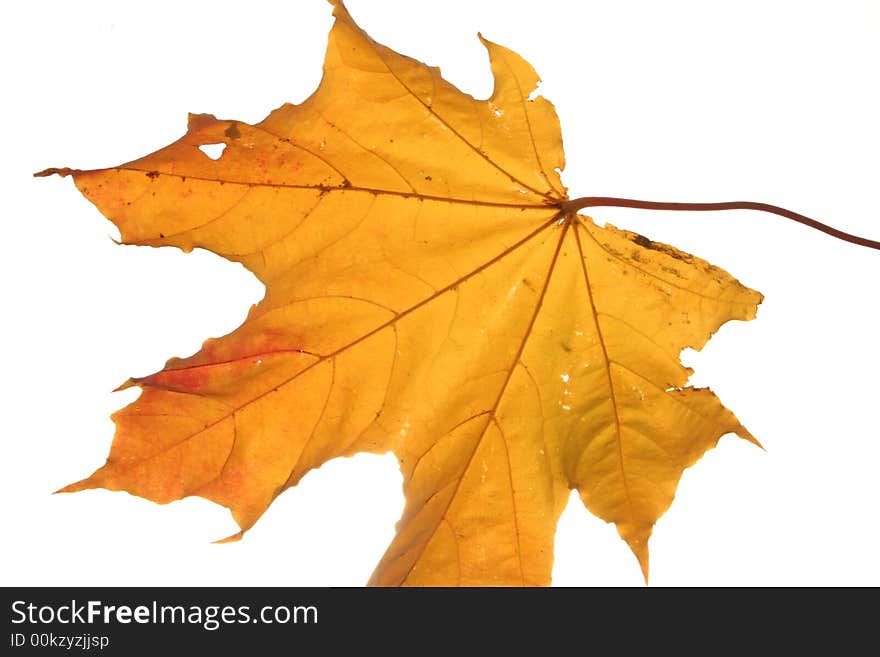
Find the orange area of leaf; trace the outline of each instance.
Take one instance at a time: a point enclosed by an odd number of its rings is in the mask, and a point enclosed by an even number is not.
[[[183,138],[152,154],[121,166],[93,171],[56,169],[45,172],[72,175],[79,190],[118,226],[125,244],[203,248],[243,264],[266,285],[266,295],[237,330],[152,375],[127,382],[143,388],[140,398],[114,415],[117,430],[106,465],[65,491],[98,487],[126,491],[162,503],[195,494],[228,507],[243,532],[253,525],[278,495],[330,459],[363,451],[396,453],[404,475],[406,506],[394,539],[369,582],[376,585],[549,585],[555,527],[571,488],[578,489],[587,509],[616,526],[648,575],[648,541],[654,524],[671,504],[681,473],[728,432],[756,442],[709,390],[686,387],[689,371],[678,360],[683,347],[700,348],[725,321],[753,319],[760,296],[706,261],[564,210],[568,195],[559,177],[564,161],[559,124],[551,102],[529,97],[539,78],[518,54],[485,40],[496,84],[491,98],[477,101],[446,82],[437,70],[379,45],[359,28],[340,2],[334,2],[336,21],[330,35],[321,85],[305,103],[282,106],[257,125],[193,114]],[[216,161],[199,149],[206,144],[226,144]]]

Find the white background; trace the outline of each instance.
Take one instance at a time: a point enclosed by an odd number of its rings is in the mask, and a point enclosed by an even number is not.
[[[114,246],[115,228],[80,196],[69,179],[33,179],[31,173],[52,165],[91,168],[120,164],[165,145],[183,134],[188,110],[254,122],[285,101],[301,102],[318,84],[331,7],[320,1],[275,2],[17,2],[5,7],[0,42],[2,69],[2,337],[0,497],[3,528],[0,585],[362,585],[390,540],[402,503],[400,477],[393,457],[363,456],[331,462],[281,497],[240,544],[211,545],[236,529],[226,510],[196,498],[161,506],[121,493],[49,494],[103,464],[113,434],[109,414],[133,400],[137,392],[109,393],[126,378],[154,372],[171,356],[191,354],[205,338],[233,330],[263,291],[250,273],[209,253]],[[385,2],[349,1],[351,13],[378,41],[442,69],[449,80],[480,98],[492,92],[487,60],[475,32],[518,51],[536,67],[561,119],[568,161],[563,177],[573,196],[610,195],[677,201],[756,200],[782,205],[849,231],[880,239],[880,120],[880,5],[872,1],[619,2],[505,1]],[[683,477],[673,509],[659,521],[651,544],[653,585],[880,585],[878,510],[880,503],[878,295],[880,252],[849,245],[775,216],[746,213],[687,214],[595,209],[594,216],[704,257],[766,295],[755,322],[725,325],[701,354],[684,354],[696,385],[709,385],[763,443],[767,452],[729,436]],[[561,519],[553,582],[558,585],[642,585],[637,564],[612,527],[594,518],[574,499]]]

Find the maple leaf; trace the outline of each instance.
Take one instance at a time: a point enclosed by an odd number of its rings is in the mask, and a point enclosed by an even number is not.
[[[539,81],[532,67],[515,53],[484,39],[496,83],[491,99],[477,101],[443,80],[439,71],[378,44],[357,26],[340,1],[335,8],[321,85],[303,104],[282,106],[257,125],[191,114],[186,136],[151,155],[117,167],[92,171],[46,170],[72,176],[79,190],[117,225],[124,244],[208,249],[251,270],[266,287],[265,296],[233,334],[210,340],[193,357],[170,359],[162,371],[123,384],[143,389],[137,401],[113,415],[117,429],[107,463],[89,477],[62,490],[122,489],[162,504],[194,494],[230,508],[243,534],[281,493],[328,460],[361,452],[396,453],[403,473],[406,505],[394,539],[370,580],[375,585],[549,584],[554,531],[570,489],[577,489],[587,509],[616,526],[648,575],[648,541],[654,524],[672,502],[681,473],[728,432],[758,443],[710,390],[686,387],[690,371],[678,361],[682,348],[701,348],[722,323],[753,318],[762,296],[699,258],[576,213],[587,204],[570,200],[559,176],[565,163],[558,120],[549,100],[530,96]],[[216,160],[200,150],[211,143],[226,147]]]

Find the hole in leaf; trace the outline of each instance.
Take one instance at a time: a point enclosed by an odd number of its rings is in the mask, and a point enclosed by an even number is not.
[[[226,147],[226,143],[214,143],[212,144],[206,144],[199,146],[199,149],[212,160],[218,160],[223,153]]]

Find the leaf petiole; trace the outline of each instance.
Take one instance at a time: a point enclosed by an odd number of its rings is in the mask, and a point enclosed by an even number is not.
[[[704,203],[662,202],[611,197],[590,196],[559,202],[559,208],[565,215],[587,207],[620,207],[655,210],[688,211],[753,210],[775,214],[808,226],[842,240],[858,245],[880,250],[880,242],[848,233],[787,209],[769,204],[757,202],[742,201]]]

